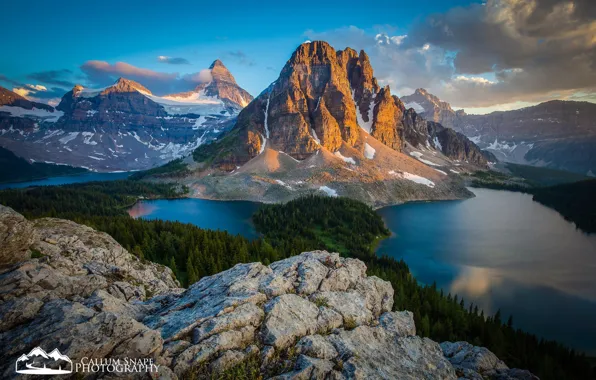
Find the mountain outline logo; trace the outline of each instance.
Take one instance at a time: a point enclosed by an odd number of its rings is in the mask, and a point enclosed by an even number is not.
[[[27,354],[20,355],[15,364],[15,371],[20,374],[45,375],[51,375],[68,374],[73,372],[73,363],[69,357],[60,353],[60,351],[56,348],[52,351],[49,354],[40,347],[36,347]]]

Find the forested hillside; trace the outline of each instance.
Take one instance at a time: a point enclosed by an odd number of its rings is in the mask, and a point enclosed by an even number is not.
[[[596,233],[596,179],[578,182],[537,189],[533,190],[533,200],[541,203],[556,210],[566,219],[575,223],[578,228],[590,233]]]
[[[64,165],[60,165],[41,163],[30,163],[24,159],[17,156],[9,150],[0,147],[0,183],[7,182],[17,182],[28,181],[57,176],[70,175],[88,172],[86,169]]]

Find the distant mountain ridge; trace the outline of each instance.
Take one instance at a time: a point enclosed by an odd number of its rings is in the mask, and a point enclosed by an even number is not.
[[[414,94],[402,97],[403,101],[420,106],[422,115],[464,134],[482,148],[491,151],[500,160],[570,171],[590,175],[596,174],[596,103],[555,100],[516,110],[494,112],[484,115],[469,115],[462,111],[453,111],[449,105],[423,89],[418,89]]]
[[[202,144],[216,138],[222,132],[230,128],[235,118],[245,103],[253,98],[237,85],[233,77],[221,61],[217,60],[211,66],[211,80],[183,96],[175,95],[157,96],[140,83],[121,77],[113,85],[98,89],[88,89],[78,85],[64,95],[56,108],[31,102],[6,89],[0,89],[0,145],[27,159],[43,162],[54,162],[104,171],[147,169],[186,155]]]

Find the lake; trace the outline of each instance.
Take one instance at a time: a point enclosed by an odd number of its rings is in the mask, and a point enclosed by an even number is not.
[[[0,189],[19,188],[24,188],[34,186],[49,186],[98,181],[108,181],[112,180],[125,179],[133,173],[131,172],[99,173],[100,172],[89,172],[87,173],[65,176],[54,177],[33,181],[9,183],[0,184]]]
[[[429,284],[435,283],[445,291],[463,296],[466,302],[473,302],[491,315],[501,308],[502,319],[506,321],[509,315],[513,315],[514,326],[545,337],[558,340],[568,345],[596,355],[596,235],[587,235],[565,220],[555,211],[532,201],[531,195],[484,189],[470,189],[477,195],[473,199],[458,201],[412,203],[384,208],[378,211],[394,235],[380,243],[377,253],[404,259],[419,282]]]
[[[128,211],[131,216],[135,218],[171,220],[186,223],[191,223],[202,228],[216,230],[225,230],[234,235],[239,234],[251,239],[258,237],[250,218],[259,207],[258,203],[243,201],[217,201],[189,198],[191,199],[160,200],[142,201],[138,202]]]

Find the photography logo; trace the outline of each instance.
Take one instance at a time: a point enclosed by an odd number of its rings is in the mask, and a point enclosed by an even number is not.
[[[71,360],[68,356],[62,355],[58,349],[55,349],[48,354],[41,347],[36,347],[26,355],[24,354],[17,359],[15,366],[16,372],[22,374],[45,375],[51,375],[68,374],[73,372],[73,364]]]

